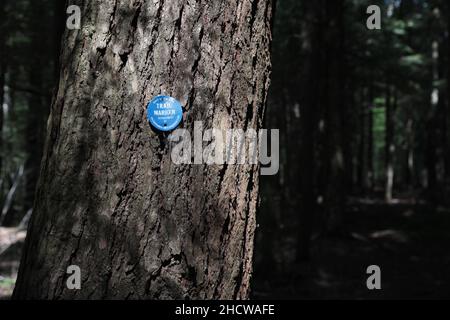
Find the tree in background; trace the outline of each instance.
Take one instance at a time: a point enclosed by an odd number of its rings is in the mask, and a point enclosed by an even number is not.
[[[284,155],[279,178],[269,177],[263,185],[260,239],[262,248],[272,248],[269,254],[266,250],[260,261],[275,260],[281,268],[290,265],[293,260],[302,261],[309,259],[313,240],[331,233],[345,235],[348,212],[355,203],[370,199],[391,204],[400,198],[403,201],[425,201],[437,207],[446,201],[441,192],[448,169],[448,103],[444,90],[445,64],[448,60],[448,20],[448,4],[444,1],[368,1],[364,0],[326,1],[285,1],[278,1],[277,16],[275,21],[273,85],[269,94],[269,107],[266,120],[266,127],[280,127],[282,139],[280,154]],[[381,31],[366,29],[367,7],[374,4],[382,9]],[[439,94],[439,103],[433,108],[430,103],[433,91]],[[297,238],[294,250],[287,239],[292,236]],[[433,42],[439,44],[433,57]]]

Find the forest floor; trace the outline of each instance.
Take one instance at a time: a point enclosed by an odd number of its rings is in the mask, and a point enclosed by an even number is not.
[[[357,204],[351,205],[345,215],[345,232],[333,235],[322,235],[315,238],[312,243],[312,254],[309,262],[295,264],[287,259],[284,264],[280,262],[275,269],[264,270],[262,265],[256,265],[253,283],[253,299],[402,299],[406,298],[417,299],[450,298],[450,210],[442,208],[434,210],[423,204],[415,204],[404,201],[388,204],[378,201],[360,199]],[[19,264],[25,233],[14,228],[0,228],[0,299],[8,299],[12,293]],[[368,290],[366,286],[367,277],[366,270],[369,265],[378,265],[381,269],[381,290]],[[285,256],[294,256],[295,248],[295,239],[286,238],[281,240],[287,249]]]
[[[388,204],[380,201],[366,200],[349,207],[345,215],[344,227],[346,231],[336,235],[319,236],[313,242],[310,262],[301,263],[286,263],[287,267],[280,266],[268,276],[264,270],[255,269],[253,299],[429,299],[450,298],[450,210],[443,208],[431,209],[425,204],[412,203],[405,200]],[[366,284],[369,275],[365,271],[369,265],[378,265],[381,270],[381,290],[368,290]],[[293,239],[290,250],[294,252]]]

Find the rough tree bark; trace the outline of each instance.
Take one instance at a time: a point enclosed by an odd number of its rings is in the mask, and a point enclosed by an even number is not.
[[[18,299],[38,298],[45,299],[93,298],[126,299],[148,298],[159,299],[183,298],[200,299],[248,298],[252,267],[253,241],[258,193],[258,165],[176,165],[171,162],[167,135],[153,131],[146,119],[146,104],[153,96],[164,93],[179,99],[185,107],[183,126],[192,130],[194,121],[203,121],[206,128],[260,128],[269,84],[272,1],[242,0],[230,2],[203,0],[161,0],[157,2],[146,0],[106,0],[102,1],[81,1],[82,25],[80,30],[65,31],[61,62],[60,82],[52,107],[37,196],[14,295]],[[67,290],[66,285],[66,270],[69,265],[79,265],[83,281],[81,290]]]

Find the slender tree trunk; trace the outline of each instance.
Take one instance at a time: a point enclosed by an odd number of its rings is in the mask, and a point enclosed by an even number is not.
[[[33,10],[30,14],[30,20],[34,28],[30,33],[31,43],[31,48],[34,53],[30,58],[28,70],[28,77],[30,86],[35,92],[28,93],[28,111],[26,119],[26,139],[27,157],[25,165],[25,178],[26,182],[25,189],[25,206],[24,215],[27,210],[33,207],[33,203],[39,174],[40,163],[42,159],[42,155],[45,139],[45,129],[50,103],[41,93],[50,91],[45,77],[45,70],[41,67],[47,62],[46,57],[52,58],[53,56],[46,54],[47,47],[51,42],[44,31],[45,25],[43,18],[47,17],[47,8],[43,2],[35,5]],[[53,75],[50,71],[48,75]],[[55,41],[52,37],[50,40]]]
[[[344,87],[346,79],[344,72],[344,25],[343,21],[344,9],[344,0],[338,0],[336,1],[326,1],[327,17],[327,21],[329,21],[327,36],[327,62],[328,67],[327,88],[328,88],[326,116],[326,133],[327,137],[326,150],[327,158],[326,158],[328,169],[326,192],[326,199],[328,226],[330,230],[338,230],[341,226],[346,192],[345,187],[345,164],[343,142],[343,122],[342,118],[347,106],[345,102]]]
[[[436,166],[438,158],[436,152],[438,136],[437,132],[438,124],[438,117],[437,112],[439,105],[440,93],[437,84],[439,77],[438,60],[439,62],[439,44],[437,40],[432,41],[432,82],[430,98],[430,106],[427,117],[427,152],[426,156],[427,178],[427,187],[428,199],[434,204],[437,200],[437,191],[438,193],[437,184],[437,173]]]
[[[167,135],[153,131],[146,119],[146,103],[158,94],[168,94],[180,100],[185,108],[183,127],[192,129],[195,121],[203,121],[205,127],[255,129],[260,127],[269,83],[272,1],[250,1],[239,0],[234,2],[165,0],[157,2],[147,0],[133,1],[84,1],[81,9],[83,16],[81,29],[65,32],[59,87],[51,111],[46,145],[33,215],[31,220],[14,296],[19,299],[158,298],[220,299],[247,298],[252,267],[253,241],[258,191],[258,165],[176,165],[172,163]],[[82,290],[69,290],[66,286],[66,270],[72,264],[81,268]]]
[[[366,90],[363,89],[361,95],[360,100],[357,102],[360,104],[359,111],[360,116],[359,119],[359,133],[358,156],[358,176],[357,178],[358,182],[357,184],[360,190],[364,190],[366,185],[365,183],[366,179],[366,153],[367,137],[366,133],[367,127],[367,114],[366,93],[365,95]]]
[[[373,121],[373,110],[369,110],[368,115],[368,125],[367,129],[368,133],[368,139],[367,146],[368,150],[367,155],[367,164],[368,164],[366,180],[366,191],[369,193],[373,191],[375,182],[374,179],[375,179],[374,174],[374,148]]]
[[[315,170],[314,161],[315,156],[314,149],[315,144],[314,139],[315,131],[314,133],[315,124],[317,124],[315,117],[313,104],[306,104],[302,110],[301,123],[301,127],[302,141],[300,159],[300,169],[298,179],[302,197],[298,214],[299,227],[297,241],[297,248],[296,257],[297,261],[305,261],[309,259],[310,255],[310,241],[312,229],[312,221],[315,211],[316,213],[315,207],[314,174]],[[314,83],[313,79],[309,78],[313,84]]]
[[[344,107],[342,111],[343,113],[342,119],[343,137],[343,151],[345,162],[344,175],[345,185],[345,189],[348,194],[354,194],[357,183],[357,144],[358,142],[354,135],[358,133],[357,120],[358,122],[358,111],[355,106],[355,101],[353,81],[349,79],[348,86],[345,90],[344,98],[344,102],[347,102],[348,107]]]
[[[386,128],[385,141],[385,173],[386,177],[385,194],[385,199],[387,202],[391,202],[393,197],[394,171],[394,155],[395,151],[394,136],[394,125],[393,114],[394,110],[395,98],[390,85],[387,81],[386,93],[385,116],[385,124]]]
[[[369,107],[367,111],[368,112],[367,131],[368,135],[367,142],[367,166],[366,187],[366,193],[373,191],[374,185],[374,143],[373,124],[374,96],[373,88],[374,84],[371,82],[369,90]]]
[[[306,70],[301,85],[306,90],[298,91],[294,91],[297,95],[299,100],[304,102],[300,104],[300,130],[301,140],[299,157],[300,169],[297,173],[295,186],[301,191],[301,200],[297,211],[298,217],[298,226],[296,260],[300,262],[309,260],[310,256],[312,225],[313,218],[316,213],[316,195],[314,181],[316,170],[316,131],[318,120],[317,110],[320,108],[320,104],[317,100],[320,89],[321,59],[320,49],[323,43],[323,27],[322,23],[315,25],[310,22],[320,19],[322,7],[316,3],[312,2],[307,2],[304,7],[306,20],[304,28],[305,30],[305,39],[308,43],[304,49],[307,53],[304,63]]]
[[[54,46],[54,58],[53,56],[54,64],[54,71],[55,79],[58,79],[59,75],[59,63],[61,47],[61,39],[64,32],[66,21],[66,0],[53,0],[54,2],[53,8],[54,12],[53,20],[54,36],[53,44]]]
[[[0,23],[0,52],[3,52],[0,56],[0,151],[4,152],[3,151],[3,133],[4,117],[3,106],[5,93],[4,91],[5,87],[6,73],[6,58],[5,60],[6,52],[6,43],[4,26]],[[3,178],[3,154],[0,153],[0,182]],[[0,8],[0,16],[1,22],[5,18],[4,13],[5,9],[3,5]],[[3,182],[0,186],[0,199],[3,195]]]
[[[0,60],[0,150],[3,151],[3,130],[4,118],[3,105],[4,101],[5,75],[6,70],[4,62]],[[0,153],[0,180],[4,179],[3,178],[3,154]],[[3,187],[4,186],[0,185],[0,197],[4,196],[3,195]]]
[[[407,122],[406,135],[407,151],[405,168],[406,170],[406,182],[408,190],[411,191],[415,188],[415,179],[414,146],[414,122],[412,118],[409,118]]]
[[[446,107],[444,117],[445,130],[444,131],[444,150],[445,172],[445,178],[446,184],[450,189],[450,5],[446,2],[447,24],[447,69],[447,99],[445,107]]]

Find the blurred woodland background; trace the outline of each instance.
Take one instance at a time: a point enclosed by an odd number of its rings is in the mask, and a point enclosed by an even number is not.
[[[283,298],[293,299],[336,298],[448,298],[450,293],[450,83],[448,79],[450,68],[450,2],[442,0],[394,0],[376,1],[354,0],[278,0],[275,19],[272,54],[273,71],[264,127],[280,129],[280,170],[277,176],[261,176],[261,203],[259,207],[253,283],[253,299]],[[6,298],[12,293],[27,223],[31,214],[45,136],[46,123],[57,78],[61,35],[65,25],[65,0],[3,0],[0,5],[0,179],[0,296]],[[382,291],[369,291],[366,287],[366,267],[372,264],[379,265],[382,271]],[[374,3],[382,9],[381,30],[366,29],[367,7]]]

